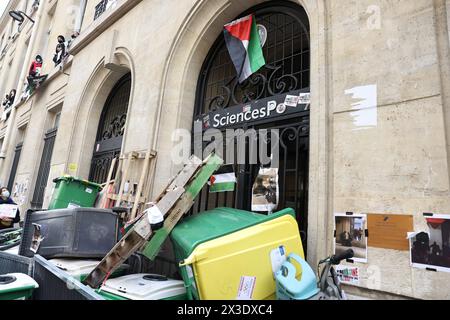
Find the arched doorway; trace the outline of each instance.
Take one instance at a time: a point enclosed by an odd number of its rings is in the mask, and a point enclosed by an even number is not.
[[[126,121],[131,89],[131,75],[129,72],[119,80],[112,90],[107,99],[100,118],[92,160],[90,169],[89,180],[93,182],[102,183],[106,182],[107,176],[113,159],[120,156],[125,125]]]
[[[204,62],[198,81],[194,117],[196,121],[212,120],[214,115],[219,113],[226,114],[240,108],[257,107],[258,103],[266,103],[270,100],[283,103],[288,95],[298,96],[302,93],[309,93],[310,81],[310,51],[309,22],[306,12],[301,6],[285,1],[272,1],[247,10],[238,17],[254,14],[262,34],[267,36],[263,48],[266,65],[242,85],[238,83],[235,70],[226,47],[223,34],[216,40]],[[261,129],[278,129],[280,133],[280,156],[279,173],[280,195],[279,208],[295,208],[305,247],[307,231],[309,160],[309,105],[304,108],[296,108],[278,117],[253,120],[238,124],[219,127],[222,131],[226,128]],[[237,189],[234,193],[216,194],[209,193],[208,186],[204,189],[196,201],[193,211],[198,212],[221,206],[228,206],[247,210],[251,210],[251,199],[252,187],[259,170],[260,166],[247,164],[233,167],[238,179]]]

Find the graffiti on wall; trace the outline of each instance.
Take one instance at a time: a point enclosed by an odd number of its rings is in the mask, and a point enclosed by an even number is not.
[[[29,180],[30,179],[27,179],[21,182],[16,182],[13,188],[12,192],[12,196],[15,202],[20,206],[24,205],[27,201],[28,194]]]

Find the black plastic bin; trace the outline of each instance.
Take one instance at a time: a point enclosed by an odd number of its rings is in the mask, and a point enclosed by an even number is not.
[[[33,259],[4,252],[0,252],[0,275],[4,274],[15,273],[23,273],[32,276],[33,272],[34,263]]]
[[[76,208],[72,209],[63,209],[35,212],[28,212],[25,221],[21,245],[19,250],[19,254],[30,257],[35,254],[30,248],[33,242],[33,236],[35,232],[35,225],[39,226],[42,239],[36,252],[47,259],[56,258],[103,258],[112,248],[118,242],[118,215],[110,210],[87,208]]]
[[[76,279],[64,271],[59,269],[49,261],[37,254],[34,258],[35,262],[34,279],[39,284],[39,288],[34,291],[33,300],[104,300],[104,298],[98,294],[91,288],[84,285]]]

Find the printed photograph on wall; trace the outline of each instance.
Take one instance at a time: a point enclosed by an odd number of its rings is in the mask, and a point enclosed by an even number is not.
[[[427,269],[444,272],[450,272],[450,215],[434,215],[426,220],[428,227],[428,232],[424,232],[414,233],[410,235],[411,266],[418,268]]]
[[[367,263],[367,239],[366,235],[367,217],[365,214],[355,214],[351,215],[336,213],[335,216],[335,254],[339,254],[351,249],[354,251],[354,256],[353,261]]]
[[[277,209],[278,205],[279,197],[278,168],[273,168],[265,169],[261,168],[252,188],[252,211],[259,212],[268,212],[270,213]]]

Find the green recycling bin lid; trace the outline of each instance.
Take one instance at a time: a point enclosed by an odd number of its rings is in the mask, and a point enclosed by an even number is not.
[[[183,256],[183,258],[188,257],[199,244],[239,231],[255,225],[271,221],[285,215],[290,215],[295,217],[295,211],[289,208],[270,215],[266,215],[230,208],[219,208],[197,214],[183,220],[174,228],[171,234],[171,238],[174,244]]]
[[[0,275],[0,300],[12,300],[30,297],[33,290],[39,287],[38,283],[34,279],[29,276],[25,274],[19,273],[11,273],[13,274]]]
[[[66,176],[59,177],[54,179],[53,182],[56,183],[62,181],[69,182],[67,183],[76,182],[100,189],[102,188],[102,186],[96,183],[92,182],[86,180],[71,176],[65,175]]]

